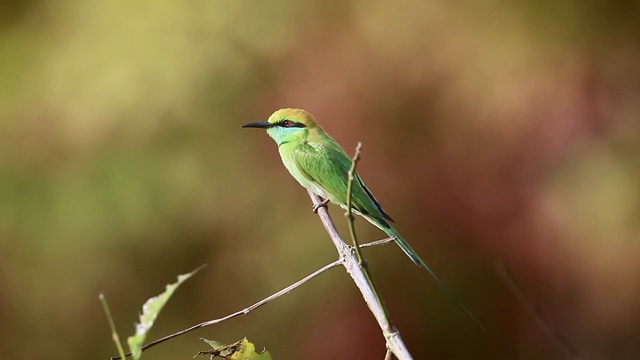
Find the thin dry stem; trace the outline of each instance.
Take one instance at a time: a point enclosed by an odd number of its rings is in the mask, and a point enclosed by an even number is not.
[[[354,252],[354,248],[346,244],[340,236],[333,221],[329,215],[328,210],[324,207],[318,208],[318,214],[330,237],[339,253],[343,265],[360,291],[364,299],[379,325],[387,342],[387,348],[400,360],[406,360],[413,359],[402,339],[399,332],[395,329],[385,314],[384,305],[379,301],[373,288],[367,278],[364,268],[360,266],[360,262]],[[307,190],[314,204],[321,203],[321,198],[309,190]]]
[[[248,307],[228,315],[224,317],[204,322],[156,340],[142,347],[143,351],[148,349],[163,342],[187,333],[197,329],[216,324],[221,322],[241,315],[245,315],[265,304],[281,296],[286,294],[327,270],[337,266],[341,264],[341,260],[337,260],[327,265],[326,265],[300,280]],[[119,357],[112,357],[111,360],[118,360],[122,358],[118,356]],[[124,356],[130,356],[129,352]]]
[[[530,314],[536,321],[548,336],[555,341],[558,346],[563,350],[568,358],[579,359],[580,355],[576,349],[560,331],[551,326],[544,313],[538,305],[530,300],[515,280],[504,261],[498,261],[497,266],[498,270],[503,280],[519,301],[523,304]]]

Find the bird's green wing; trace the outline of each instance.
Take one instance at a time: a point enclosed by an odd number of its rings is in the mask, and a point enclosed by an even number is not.
[[[335,141],[321,143],[311,142],[298,145],[293,149],[292,156],[297,168],[310,180],[323,189],[326,193],[331,195],[330,200],[341,205],[346,205],[348,181],[348,173],[351,167],[352,160]],[[379,203],[364,184],[356,172],[354,181],[352,185],[352,205],[353,209],[364,215],[371,215],[381,222],[385,227],[389,226],[386,220],[393,221],[384,211]]]

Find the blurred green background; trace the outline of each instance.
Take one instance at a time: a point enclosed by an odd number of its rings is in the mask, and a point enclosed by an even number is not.
[[[364,143],[360,174],[397,223],[397,228],[489,329],[485,336],[425,272],[413,266],[394,245],[365,250],[396,325],[416,359],[563,359],[564,353],[535,322],[503,283],[494,263],[502,258],[531,300],[544,310],[549,320],[587,359],[638,359],[640,355],[640,4],[636,1],[395,1],[124,1],[34,0],[0,1],[0,359],[106,359],[116,354],[97,294],[104,291],[122,336],[130,334],[143,302],[181,274],[207,262],[208,267],[180,288],[160,317],[150,339],[241,309],[337,258],[305,192],[282,167],[274,144],[263,132],[239,129],[242,123],[265,120],[278,107],[299,107],[310,111],[350,154],[359,140]],[[207,347],[198,336],[231,343],[245,336],[280,359],[382,359],[385,353],[383,336],[344,270],[334,269],[294,292],[252,313],[171,341],[144,353],[146,359],[186,359]],[[356,222],[362,240],[377,240],[383,234],[363,221]],[[346,229],[341,209],[330,207],[335,220]]]

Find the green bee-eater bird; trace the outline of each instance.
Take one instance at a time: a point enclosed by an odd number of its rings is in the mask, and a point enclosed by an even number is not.
[[[259,122],[246,124],[241,127],[265,128],[268,134],[277,144],[283,163],[292,176],[305,188],[310,190],[317,195],[334,203],[346,209],[348,180],[348,173],[352,164],[352,160],[335,140],[329,135],[324,130],[310,113],[299,109],[281,109],[272,114],[266,122]],[[401,249],[408,255],[415,264],[427,267],[417,254],[403,238],[389,223],[393,221],[362,181],[356,171],[352,188],[352,211],[361,216],[396,240]]]
[[[267,121],[244,124],[242,128],[264,128],[269,136],[276,142],[283,163],[292,176],[304,187],[322,198],[340,206],[346,209],[348,180],[348,173],[352,164],[352,160],[335,140],[319,125],[311,114],[301,109],[287,109],[279,109],[269,117]],[[352,185],[352,196],[351,203],[353,212],[361,216],[393,238],[406,255],[417,265],[424,267],[439,284],[445,288],[467,313],[477,322],[477,320],[444,283],[427,265],[400,234],[388,223],[394,221],[383,209],[380,204],[363,182],[356,171]]]

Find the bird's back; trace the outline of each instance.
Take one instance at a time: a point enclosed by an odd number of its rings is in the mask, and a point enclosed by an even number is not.
[[[307,141],[295,144],[284,144],[279,148],[283,162],[294,178],[304,187],[312,191],[323,198],[327,198],[332,202],[346,208],[348,181],[348,173],[352,164],[352,160],[335,140],[334,140],[320,128],[321,133],[308,135]],[[388,227],[387,220],[392,221],[356,173],[352,188],[352,208],[360,214],[370,216],[382,223],[380,225]]]

